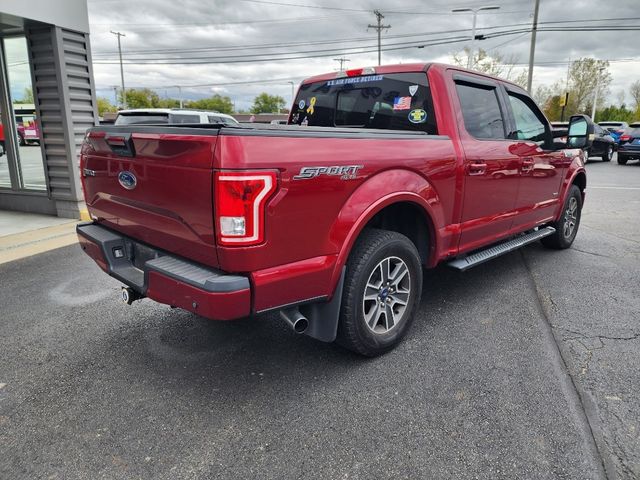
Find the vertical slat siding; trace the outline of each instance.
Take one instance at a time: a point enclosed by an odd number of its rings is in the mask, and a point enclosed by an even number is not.
[[[96,124],[97,113],[90,54],[88,35],[52,26],[30,28],[27,36],[32,64],[34,99],[41,123],[46,170],[51,197],[55,199],[76,201],[81,199],[81,192],[78,167],[78,156],[85,131]]]

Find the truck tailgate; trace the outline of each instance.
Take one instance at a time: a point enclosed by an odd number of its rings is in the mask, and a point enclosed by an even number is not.
[[[98,127],[91,130],[83,147],[81,158],[82,181],[89,212],[101,224],[153,246],[214,267],[218,266],[215,242],[213,211],[213,156],[218,137],[216,129],[201,130],[155,126],[152,132],[150,127]]]

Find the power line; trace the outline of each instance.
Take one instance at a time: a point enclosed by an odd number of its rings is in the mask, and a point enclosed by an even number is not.
[[[312,50],[277,52],[269,53],[211,57],[173,57],[142,59],[136,61],[132,60],[125,63],[132,65],[155,64],[178,64],[182,65],[199,64],[245,63],[286,60],[292,60],[304,58],[316,58],[336,55],[371,53],[379,50],[371,45],[363,45],[354,47]],[[433,39],[429,42],[416,40],[389,44],[381,46],[380,51],[389,51],[440,45],[460,42],[466,40],[466,36],[459,37],[446,37],[439,39]],[[546,27],[537,29],[541,31],[554,31],[558,32],[577,31],[640,31],[640,25],[625,26],[609,25],[610,26],[586,27]],[[494,32],[481,35],[481,39],[487,39],[510,35],[516,35],[530,32],[529,28]],[[95,64],[117,64],[113,61],[99,61]]]

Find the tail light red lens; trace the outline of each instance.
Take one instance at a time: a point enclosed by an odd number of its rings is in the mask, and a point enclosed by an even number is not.
[[[215,173],[215,182],[214,187],[215,201],[214,205],[218,244],[223,245],[240,245],[245,246],[258,244],[264,242],[265,222],[265,207],[268,200],[276,189],[277,185],[277,173],[272,171],[220,171]]]
[[[629,135],[623,135],[620,137],[620,141],[629,141],[631,138],[631,136]]]

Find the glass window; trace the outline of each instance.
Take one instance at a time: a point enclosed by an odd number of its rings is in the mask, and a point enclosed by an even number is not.
[[[478,85],[471,85],[463,83],[457,83],[456,87],[460,102],[466,130],[470,134],[476,138],[481,139],[505,139],[504,121],[500,110],[496,88],[492,87],[485,87]]]
[[[25,37],[12,37],[4,39],[3,43],[12,111],[11,113],[15,120],[15,132],[9,132],[5,125],[4,136],[14,134],[18,145],[18,159],[13,159],[19,167],[21,184],[15,187],[26,189],[37,190],[46,190],[44,163],[40,144],[42,136],[40,123],[37,117],[34,102],[31,72],[26,39]],[[6,186],[4,174],[0,172],[0,181],[2,186]],[[1,158],[8,158],[10,155]]]
[[[139,113],[119,113],[115,121],[115,125],[141,125],[164,124],[168,123],[169,116],[165,113],[156,113],[143,112]]]
[[[292,124],[315,126],[407,130],[415,130],[424,131],[430,134],[437,134],[437,129],[431,96],[426,74],[422,73],[406,73],[383,75],[369,75],[341,78],[302,85],[293,106],[291,120]]]
[[[173,114],[169,114],[169,123],[176,124],[196,124],[200,123],[200,115],[191,115]]]
[[[6,151],[5,134],[5,129],[1,119],[0,121],[0,187],[11,188],[11,183],[8,162],[8,155]]]
[[[510,93],[509,98],[514,117],[516,127],[516,131],[512,133],[511,137],[521,140],[526,140],[536,142],[544,142],[546,137],[546,129],[545,125],[538,116],[524,100]]]

